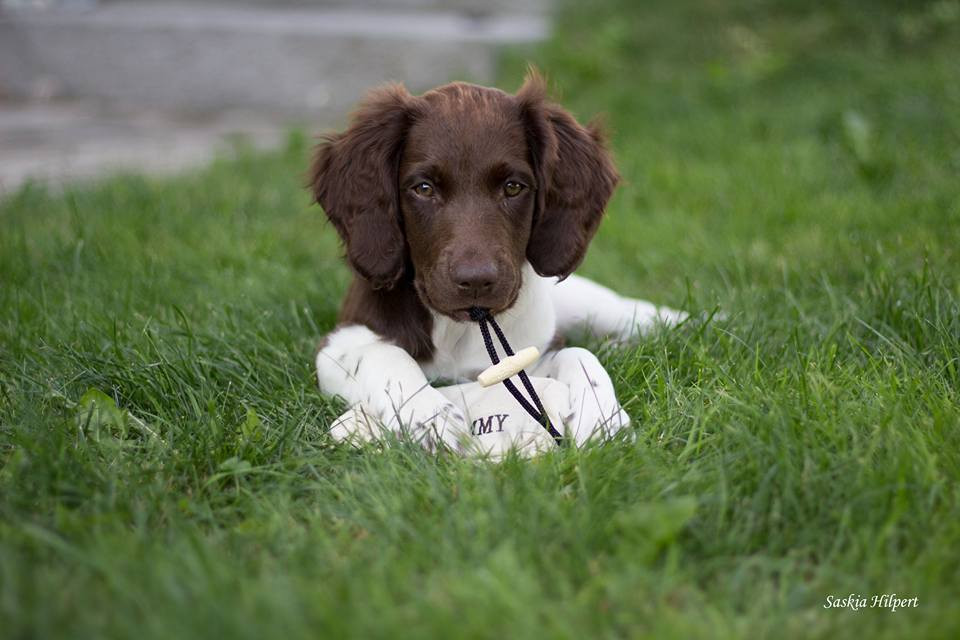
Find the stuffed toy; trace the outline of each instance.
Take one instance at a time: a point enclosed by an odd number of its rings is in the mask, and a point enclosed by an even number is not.
[[[470,425],[470,433],[458,433],[453,446],[459,453],[501,459],[511,448],[528,457],[565,444],[563,431],[576,433],[578,425],[564,424],[570,415],[569,387],[555,380],[547,378],[529,378],[523,369],[535,362],[540,355],[536,347],[528,347],[514,353],[501,329],[487,309],[473,308],[471,318],[478,323],[492,365],[479,374],[477,381],[437,388],[441,393],[463,410]],[[358,444],[378,440],[386,434],[387,428],[377,422],[362,405],[353,407],[334,421],[329,433],[336,440]],[[501,358],[496,351],[490,331],[491,326],[507,356]],[[529,397],[524,396],[510,378],[516,376]],[[586,439],[577,434],[576,441],[581,442]]]
[[[450,400],[464,411],[470,426],[470,433],[461,434],[453,448],[462,455],[484,457],[499,461],[511,448],[522,456],[531,457],[558,447],[558,443],[542,424],[522,408],[503,384],[485,387],[478,381],[437,388]],[[381,440],[389,430],[363,408],[362,404],[350,409],[334,421],[329,433],[336,441],[359,444]],[[562,412],[569,406],[569,391],[566,385],[552,379],[535,377],[528,379],[539,397],[552,425],[564,425]]]

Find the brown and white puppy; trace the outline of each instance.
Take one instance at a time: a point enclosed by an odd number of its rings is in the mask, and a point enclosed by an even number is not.
[[[544,82],[532,73],[517,94],[456,82],[415,97],[398,84],[372,91],[354,114],[347,131],[327,137],[318,148],[309,176],[313,193],[340,234],[355,276],[342,307],[339,326],[325,338],[316,360],[320,389],[354,404],[362,403],[390,428],[405,429],[431,447],[440,439],[452,444],[470,428],[460,411],[429,385],[429,380],[468,380],[490,364],[477,326],[468,319],[471,306],[489,308],[515,347],[534,345],[546,352],[558,334],[584,327],[624,339],[659,321],[673,324],[684,316],[681,312],[622,297],[588,280],[571,275],[582,260],[619,178],[597,128],[580,126],[570,114],[546,98]],[[567,348],[548,352],[528,373],[557,379],[570,386],[569,406],[563,408],[567,426],[579,443],[598,432],[611,433],[629,422],[618,403],[611,380],[594,355],[585,349]]]

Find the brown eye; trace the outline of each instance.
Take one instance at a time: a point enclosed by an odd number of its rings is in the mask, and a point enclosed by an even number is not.
[[[434,187],[428,182],[423,182],[419,183],[413,187],[413,191],[419,196],[425,198],[429,198],[433,197],[434,193]]]
[[[507,197],[515,197],[519,195],[524,189],[524,185],[516,181],[510,180],[505,183],[504,188],[504,192]]]

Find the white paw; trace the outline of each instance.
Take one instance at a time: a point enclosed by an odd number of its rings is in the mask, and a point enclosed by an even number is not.
[[[581,348],[568,348],[557,352],[554,377],[569,387],[569,406],[563,417],[565,426],[578,445],[594,438],[606,438],[629,425],[629,417],[619,404],[611,379],[596,357],[590,352]]]
[[[600,393],[597,388],[580,386],[570,388],[570,402],[571,410],[564,420],[566,426],[578,445],[582,444],[592,439],[603,439],[613,435],[630,424],[629,417],[619,404],[613,393]]]
[[[378,409],[378,417],[388,429],[408,437],[417,442],[430,451],[435,451],[442,444],[456,451],[460,450],[469,436],[469,424],[463,410],[433,388],[426,385],[398,403],[392,402]]]

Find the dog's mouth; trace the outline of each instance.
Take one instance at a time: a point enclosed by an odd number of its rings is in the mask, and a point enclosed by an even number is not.
[[[434,310],[453,319],[458,322],[473,322],[472,310],[478,308],[484,309],[495,316],[513,306],[518,296],[518,290],[511,295],[506,303],[491,306],[481,303],[472,305],[468,307],[457,308],[450,310],[437,309],[431,306]]]
[[[451,312],[444,314],[459,322],[467,322],[472,320],[471,314],[471,310],[474,307],[468,307],[454,310]]]
[[[495,307],[473,306],[456,310],[449,312],[439,312],[459,322],[476,322],[474,314],[475,309],[481,309],[494,316],[510,308],[515,300],[515,298],[511,302],[500,307]]]
[[[512,307],[519,296],[522,280],[518,277],[517,282],[508,295],[504,298],[500,296],[486,296],[466,306],[461,299],[445,306],[436,299],[442,296],[431,296],[429,289],[419,279],[415,281],[415,287],[421,299],[428,308],[457,322],[473,322],[471,315],[471,309],[478,307],[485,309],[494,316]]]

